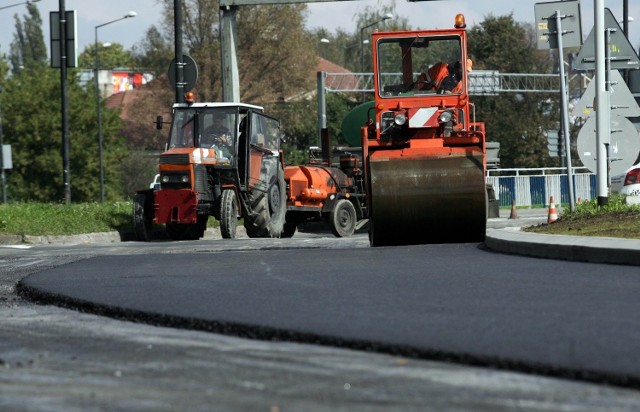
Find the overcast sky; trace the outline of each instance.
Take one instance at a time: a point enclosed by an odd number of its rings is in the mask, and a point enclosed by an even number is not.
[[[100,42],[116,42],[124,45],[127,49],[142,39],[146,30],[153,24],[159,25],[160,9],[155,0],[65,0],[66,10],[76,10],[77,16],[78,48],[80,53],[87,45],[94,43],[95,26],[123,17],[128,11],[136,11],[137,17],[120,21],[100,28],[98,33]],[[480,22],[489,14],[497,16],[512,13],[517,21],[534,23],[534,5],[542,1],[524,0],[447,0],[428,2],[410,2],[403,0],[397,0],[396,9],[399,16],[408,18],[410,24],[415,28],[424,28],[451,27],[455,14],[464,13],[469,27]],[[314,3],[310,4],[307,24],[308,28],[324,27],[331,31],[341,28],[350,31],[356,31],[353,27],[355,14],[369,6],[374,7],[390,1],[358,0]],[[19,5],[5,9],[0,9],[0,53],[7,53],[12,40],[15,26],[14,14],[25,14],[25,5]],[[630,25],[630,40],[636,51],[640,45],[640,1],[629,0],[629,16],[635,19]],[[49,44],[49,12],[59,10],[59,0],[41,0],[37,3],[44,25],[45,42]],[[580,1],[583,38],[586,38],[593,26],[594,14],[593,0]],[[622,20],[623,0],[604,0],[605,7],[610,8],[617,20]],[[26,0],[0,0],[0,7],[22,3]]]

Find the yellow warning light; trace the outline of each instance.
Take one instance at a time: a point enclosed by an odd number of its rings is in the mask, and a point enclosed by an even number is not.
[[[377,108],[377,110],[383,110],[385,106],[384,105],[383,103],[378,103]]]
[[[194,93],[192,92],[189,92],[185,93],[185,102],[191,104],[193,104],[195,101]]]
[[[457,28],[466,28],[466,24],[464,15],[462,14],[457,14],[455,17],[455,22],[454,27]]]

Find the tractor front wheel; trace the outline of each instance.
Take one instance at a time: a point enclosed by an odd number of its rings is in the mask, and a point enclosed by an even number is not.
[[[237,203],[235,191],[230,189],[227,189],[222,192],[220,208],[220,227],[222,238],[229,239],[233,239],[236,237],[237,219]]]

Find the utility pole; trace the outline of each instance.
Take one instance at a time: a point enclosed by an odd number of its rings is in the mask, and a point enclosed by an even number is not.
[[[69,135],[68,113],[67,94],[67,41],[66,37],[67,29],[66,27],[67,23],[66,19],[65,0],[59,0],[59,24],[60,46],[60,62],[61,84],[61,106],[62,116],[63,164],[64,198],[66,204],[71,204],[70,169],[70,159],[69,154],[70,150]]]
[[[175,90],[175,99],[176,103],[185,103],[184,90],[185,86],[184,77],[184,66],[182,36],[182,0],[174,0],[174,30],[175,36],[174,40],[175,56],[175,77],[176,81]]]

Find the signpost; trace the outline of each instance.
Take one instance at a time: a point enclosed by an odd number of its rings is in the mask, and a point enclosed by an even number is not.
[[[566,162],[568,181],[570,210],[574,211],[575,205],[574,187],[570,145],[570,133],[568,115],[568,103],[567,80],[565,76],[564,61],[564,47],[577,47],[581,45],[581,33],[579,1],[561,1],[535,4],[536,25],[538,42],[538,48],[545,49],[558,49],[561,89],[560,98],[562,134],[564,141]]]
[[[611,70],[610,77],[615,92],[611,94],[610,105],[612,114],[627,117],[640,117],[640,107],[624,81],[622,76],[618,70]],[[586,90],[578,103],[574,109],[574,114],[579,117],[587,118],[592,115],[595,110],[595,96],[596,98],[595,82],[590,82]]]
[[[610,178],[608,172],[609,167],[613,168],[616,161],[609,157],[618,146],[614,137],[617,133],[631,134],[633,140],[638,141],[637,131],[628,128],[624,117],[616,118],[624,114],[632,114],[638,113],[638,108],[626,85],[619,73],[611,70],[640,68],[640,59],[620,28],[619,24],[609,9],[604,9],[603,0],[594,1],[595,25],[574,61],[575,70],[595,70],[595,80],[591,84],[594,91],[587,90],[578,108],[582,113],[590,114],[591,111],[595,111],[595,152],[591,148],[580,150],[585,153],[582,157],[595,159],[597,182],[598,206],[605,206],[608,202],[608,191]],[[589,136],[594,124],[588,120],[579,134]],[[633,151],[637,157],[638,149],[634,144],[627,148],[622,151]],[[619,125],[612,128],[611,110],[615,111],[614,122]],[[618,84],[616,93],[612,94],[614,84]]]
[[[608,8],[604,8],[604,19],[605,31],[609,32],[610,36],[607,42],[610,56],[609,68],[617,70],[624,69],[636,69],[640,68],[640,60],[633,47],[625,36],[612,12]],[[594,27],[589,34],[574,61],[574,68],[577,70],[595,70],[595,39],[596,35]]]

